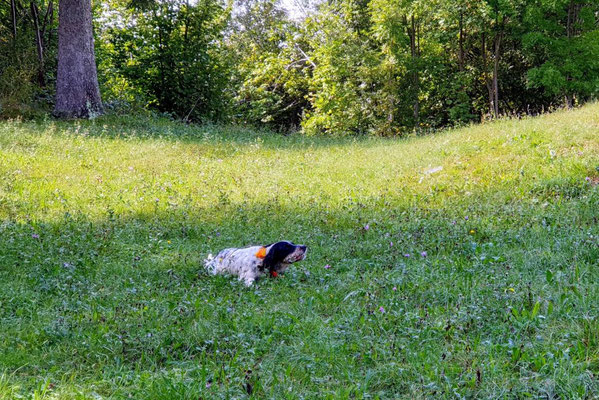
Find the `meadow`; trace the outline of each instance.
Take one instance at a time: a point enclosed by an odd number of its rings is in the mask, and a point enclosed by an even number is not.
[[[432,135],[393,139],[284,136],[239,127],[195,126],[157,119],[107,116],[90,121],[0,122],[0,399],[225,399],[500,398],[593,399],[599,395],[599,106],[595,104],[534,118],[506,120],[444,131]],[[281,277],[246,288],[233,277],[207,275],[201,264],[205,256],[226,247],[270,243],[282,238],[309,245],[308,257]]]

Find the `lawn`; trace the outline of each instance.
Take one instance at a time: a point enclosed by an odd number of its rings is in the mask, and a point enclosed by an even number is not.
[[[0,398],[71,399],[184,399],[507,398],[590,399],[599,395],[599,103],[579,109],[519,120],[508,120],[402,139],[332,138],[275,135],[241,128],[185,125],[157,119],[104,117],[89,122],[0,122]],[[309,245],[308,257],[279,278],[265,279],[249,289],[232,277],[208,275],[202,268],[202,258],[225,247],[269,243],[282,239]]]

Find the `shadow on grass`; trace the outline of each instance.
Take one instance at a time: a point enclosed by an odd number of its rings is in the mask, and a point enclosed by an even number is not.
[[[93,120],[61,121],[44,121],[16,123],[34,131],[47,130],[49,126],[55,131],[66,134],[73,134],[115,139],[158,139],[214,145],[245,145],[259,143],[269,149],[285,149],[307,147],[319,148],[326,147],[338,147],[353,146],[357,143],[363,146],[378,145],[386,141],[396,141],[400,138],[376,138],[365,136],[336,137],[326,136],[306,136],[299,133],[283,134],[276,133],[268,130],[238,125],[215,125],[207,124],[203,125],[187,124],[162,118],[156,118],[140,116],[121,117],[117,116],[103,116]]]
[[[432,365],[430,380],[448,349],[468,359],[470,353],[458,344],[476,337],[505,338],[515,327],[504,315],[506,304],[521,310],[531,306],[532,298],[559,298],[565,285],[548,286],[547,269],[567,286],[572,278],[592,298],[597,297],[593,268],[599,256],[595,210],[599,201],[597,191],[589,189],[572,198],[543,207],[518,202],[490,203],[482,197],[470,203],[448,204],[441,209],[389,207],[378,198],[334,209],[318,209],[305,203],[287,207],[275,203],[226,205],[208,209],[175,208],[150,214],[110,215],[92,221],[82,215],[66,215],[59,221],[2,222],[0,226],[0,312],[1,328],[0,369],[9,372],[9,380],[29,390],[40,380],[62,381],[74,379],[84,386],[101,386],[107,396],[118,390],[133,396],[149,395],[130,374],[141,371],[151,377],[184,369],[187,378],[167,375],[167,383],[177,382],[197,394],[206,390],[184,382],[219,382],[220,393],[242,394],[248,369],[254,370],[253,383],[261,395],[284,392],[286,385],[269,380],[280,371],[305,389],[338,393],[337,382],[347,382],[348,370],[370,369],[381,374],[372,389],[400,386],[407,393],[406,379],[417,383],[423,367]],[[292,268],[282,280],[267,279],[248,290],[233,278],[208,275],[201,266],[205,254],[227,247],[270,242],[283,238],[310,245],[308,259]],[[333,382],[313,386],[302,372],[291,367],[323,357],[333,360],[328,367],[315,367],[310,373],[320,380],[333,376]],[[390,346],[402,346],[404,376],[384,376],[385,367],[400,356]],[[586,299],[569,296],[568,319],[591,311]],[[438,329],[438,323],[446,324],[465,324],[447,339],[448,329]],[[522,335],[543,334],[530,326],[521,328]],[[568,276],[572,262],[577,262],[578,276]],[[506,351],[495,361],[501,365],[511,357]],[[394,300],[394,285],[401,291],[401,301]],[[447,379],[459,379],[460,371],[449,372]],[[514,373],[506,369],[500,379]],[[427,340],[411,340],[415,334]],[[386,320],[378,317],[385,310]]]

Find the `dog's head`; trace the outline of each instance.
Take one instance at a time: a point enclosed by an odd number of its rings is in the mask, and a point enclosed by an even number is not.
[[[286,270],[289,266],[291,264],[305,259],[307,251],[307,246],[303,245],[297,245],[287,241],[282,241],[266,246],[266,254],[263,260],[263,268],[271,273],[280,273]]]

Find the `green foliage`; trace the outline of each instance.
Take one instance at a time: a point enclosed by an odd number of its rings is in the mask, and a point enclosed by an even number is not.
[[[95,41],[100,86],[107,109],[129,114],[149,110],[190,122],[229,121],[286,132],[300,129],[307,134],[395,136],[464,124],[505,115],[535,114],[564,105],[570,107],[596,98],[599,91],[599,2],[578,0],[460,0],[456,1],[394,0],[323,0],[302,16],[288,16],[279,0],[232,0],[226,3],[220,0],[112,0],[94,4]],[[52,19],[42,33],[45,59],[41,75],[36,55],[33,13],[18,0],[18,44],[13,44],[10,1],[0,2],[0,56],[1,114],[15,116],[22,115],[39,104],[52,104],[56,58],[56,24]],[[38,0],[34,2],[43,15],[50,3]]]
[[[0,117],[9,118],[14,118],[28,114],[36,91],[35,79],[37,66],[35,59],[34,49],[27,46],[20,47],[20,43],[15,46],[12,45],[0,46]],[[20,62],[15,63],[16,60]]]
[[[145,98],[149,106],[163,112],[170,113],[177,118],[195,121],[214,121],[225,117],[229,100],[226,89],[229,78],[229,66],[221,48],[223,33],[229,14],[217,0],[203,0],[193,4],[181,1],[147,3],[143,9],[123,9],[112,18],[107,14],[107,28],[100,34],[101,72],[104,83],[112,87],[103,93],[128,102],[138,102],[140,97]]]
[[[247,3],[237,16],[233,23],[234,31],[229,41],[229,48],[234,58],[235,69],[233,85],[236,89],[236,105],[235,118],[240,122],[266,126],[281,131],[295,130],[299,125],[304,112],[309,106],[307,100],[308,85],[311,73],[308,60],[302,52],[301,34],[293,23],[287,20],[284,13],[277,5],[275,1],[256,1]]]
[[[24,4],[16,0],[16,37],[14,31],[10,6],[10,2],[0,3],[0,118],[27,118],[46,114],[53,104],[54,83],[56,72],[56,56],[57,46],[55,13],[47,13],[49,4],[41,0],[32,1]],[[37,54],[36,33],[31,8],[34,4],[39,15],[40,37],[42,42],[43,58],[43,68],[40,64]]]
[[[558,100],[565,98],[566,104],[571,106],[573,96],[581,102],[599,93],[599,30],[597,29],[596,14],[599,10],[599,4],[584,2],[562,0],[556,2],[536,1],[530,6],[526,15],[526,22],[530,30],[524,37],[523,42],[532,59],[537,61],[538,65],[530,69],[527,74],[528,82],[531,87],[540,87]]]
[[[145,118],[104,116],[92,121],[0,122],[0,399],[198,399],[249,398],[284,399],[415,398],[456,399],[530,398],[592,399],[599,395],[599,229],[596,219],[599,205],[598,127],[599,103],[536,118],[512,119],[407,139],[282,136],[233,127],[219,128]],[[269,242],[287,238],[310,246],[307,258],[278,279],[263,279],[250,290],[231,276],[211,276],[201,267],[204,256],[226,247]]]
[[[306,114],[303,126],[307,133],[318,133],[323,132],[337,134],[366,133],[373,129],[377,112],[375,102],[384,102],[385,98],[377,98],[376,88],[378,79],[382,72],[378,66],[375,55],[369,45],[367,38],[360,33],[367,29],[364,21],[356,22],[354,17],[368,11],[363,7],[358,10],[359,4],[350,3],[344,7],[335,4],[307,22],[307,40],[312,49],[311,56],[314,63],[309,98],[313,109]]]

